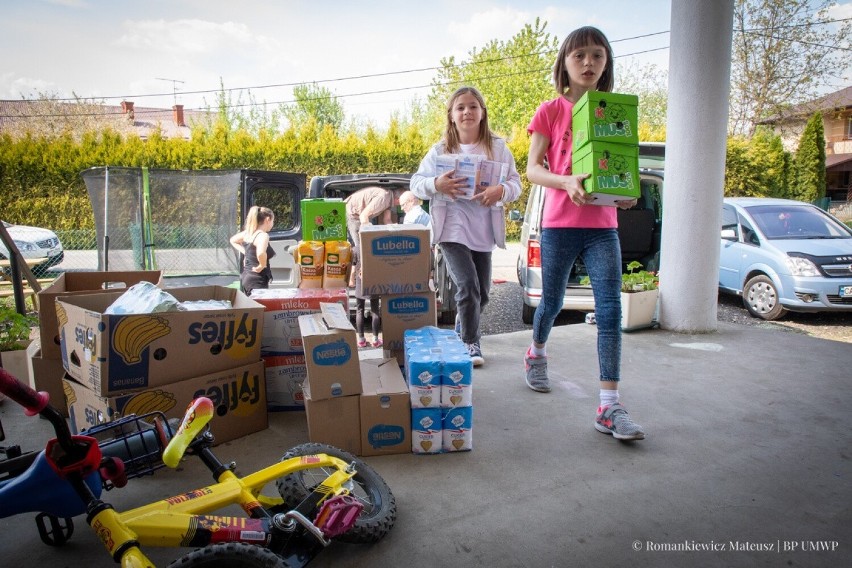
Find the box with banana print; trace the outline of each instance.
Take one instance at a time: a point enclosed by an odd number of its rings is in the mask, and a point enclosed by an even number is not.
[[[118,419],[131,414],[141,415],[157,411],[161,412],[168,418],[182,418],[188,404],[196,397],[205,396],[213,401],[216,412],[210,426],[217,444],[235,439],[268,428],[268,418],[263,363],[259,362],[188,379],[146,390],[107,396],[101,396],[66,375],[62,384],[68,408],[72,432],[77,433],[86,428]]]
[[[237,290],[220,286],[199,286],[166,290],[180,302],[196,302],[212,300],[228,300],[230,307],[184,311],[113,315],[103,313],[123,292],[111,292],[75,297],[59,296],[56,303],[63,367],[71,377],[103,396],[165,385],[191,377],[224,370],[260,361],[264,307]]]

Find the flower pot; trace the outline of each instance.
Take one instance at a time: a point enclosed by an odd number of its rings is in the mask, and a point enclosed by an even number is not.
[[[654,318],[656,311],[659,289],[636,292],[622,292],[621,296],[622,310],[622,331],[630,331],[650,327],[653,325]]]
[[[20,350],[8,351],[0,352],[0,366],[12,375],[22,383],[29,384],[29,367],[27,350],[25,348]]]

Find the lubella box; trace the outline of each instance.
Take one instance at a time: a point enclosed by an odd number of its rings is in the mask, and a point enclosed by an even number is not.
[[[636,95],[594,91],[588,91],[577,101],[572,112],[572,151],[575,153],[588,143],[597,141],[617,144],[638,145],[638,99]]]

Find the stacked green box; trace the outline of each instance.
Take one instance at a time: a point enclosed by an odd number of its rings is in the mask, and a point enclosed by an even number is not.
[[[341,199],[303,199],[301,203],[302,223],[302,240],[309,241],[347,240],[347,232],[345,202]]]
[[[574,106],[572,114],[572,173],[576,175],[586,173],[591,175],[584,183],[587,192],[595,194],[595,205],[612,205],[617,201],[638,198],[640,194],[640,184],[638,162],[638,97],[634,95],[595,91],[587,91]]]

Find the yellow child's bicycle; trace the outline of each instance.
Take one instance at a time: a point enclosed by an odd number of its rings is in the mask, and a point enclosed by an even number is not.
[[[357,543],[377,542],[389,532],[396,520],[396,501],[383,478],[364,462],[342,450],[323,444],[303,444],[287,451],[280,462],[240,478],[234,472],[236,463],[224,464],[212,452],[214,438],[206,426],[213,415],[213,403],[204,397],[194,400],[175,433],[161,413],[127,418],[89,430],[82,435],[72,435],[63,416],[49,404],[46,393],[37,393],[0,368],[0,392],[24,407],[27,416],[40,415],[50,421],[56,434],[41,453],[20,454],[0,468],[0,518],[28,512],[38,513],[36,521],[42,541],[55,547],[65,543],[74,531],[72,517],[86,512],[86,519],[115,561],[126,567],[153,567],[141,547],[189,547],[197,549],[169,564],[184,567],[303,567],[333,540]],[[175,468],[184,454],[197,456],[211,472],[217,483],[120,513],[101,498],[102,490],[123,486],[128,479],[152,473],[164,464]],[[239,505],[248,516],[220,516],[213,513],[233,504]]]

